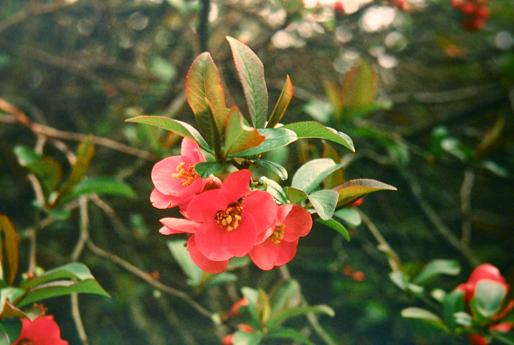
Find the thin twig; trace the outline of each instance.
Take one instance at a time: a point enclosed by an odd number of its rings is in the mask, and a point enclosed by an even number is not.
[[[465,170],[463,179],[460,190],[460,197],[462,217],[462,222],[461,241],[464,245],[469,246],[471,242],[472,230],[472,215],[471,194],[474,183],[475,177],[475,173],[473,169],[469,168]]]
[[[198,26],[198,31],[197,29],[199,39],[200,51],[203,52],[208,50],[209,28],[208,29],[209,21],[210,5],[210,0],[201,0],[201,5],[200,16]]]
[[[74,323],[78,333],[80,340],[83,345],[89,345],[89,340],[81,317],[79,303],[79,299],[78,294],[75,293],[71,295],[71,311]]]
[[[129,272],[143,280],[150,285],[163,292],[178,298],[187,303],[202,315],[212,320],[214,313],[210,311],[192,299],[188,294],[184,292],[164,284],[153,278],[146,272],[127,261],[112,253],[98,247],[90,239],[87,243],[87,248],[95,255],[109,260]]]
[[[399,271],[401,263],[398,255],[392,248],[387,241],[383,236],[378,228],[365,213],[361,210],[359,210],[362,220],[372,235],[378,243],[379,250],[385,253],[390,267],[393,272]]]
[[[80,233],[79,238],[72,252],[71,257],[71,261],[77,261],[80,257],[82,253],[89,238],[89,222],[88,205],[88,201],[86,196],[79,198],[79,207],[80,227],[79,225]]]

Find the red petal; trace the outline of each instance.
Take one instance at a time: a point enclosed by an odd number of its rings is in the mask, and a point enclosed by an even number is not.
[[[201,193],[194,197],[190,202],[187,209],[186,213],[188,218],[202,223],[205,222],[212,221],[218,211],[217,202],[220,189],[215,190],[209,190]]]
[[[195,163],[200,162],[204,162],[205,158],[198,144],[193,140],[188,138],[184,138],[182,141],[181,148],[181,155],[185,157],[188,157],[191,161]]]
[[[256,226],[256,232],[259,237],[271,227],[274,226],[277,214],[277,205],[269,193],[262,191],[253,191],[245,197],[242,205],[243,209],[242,215],[243,219],[250,217],[253,219]]]
[[[248,194],[249,190],[249,185],[251,178],[251,173],[248,169],[245,169],[234,172],[227,176],[220,189],[219,202],[220,207],[224,209],[229,204],[235,202],[239,199]]]
[[[275,263],[275,266],[281,266],[288,263],[289,262],[295,257],[297,251],[298,241],[290,242],[282,241],[279,246],[280,248],[278,257]]]
[[[284,240],[290,242],[298,240],[299,237],[303,237],[307,235],[310,231],[312,227],[312,218],[310,214],[307,210],[302,207],[294,204],[287,217],[284,222],[285,228],[285,235]]]
[[[259,245],[253,248],[249,255],[250,258],[256,266],[263,270],[270,270],[274,268],[276,262],[279,255],[279,246],[268,240]]]
[[[196,222],[187,219],[179,218],[168,217],[160,219],[161,224],[162,224],[167,228],[175,233],[195,233],[197,228],[200,224]]]
[[[210,260],[203,255],[197,248],[195,241],[195,237],[194,235],[189,238],[187,245],[192,261],[199,267],[206,272],[213,274],[216,274],[224,271],[228,264],[228,260],[216,261]]]

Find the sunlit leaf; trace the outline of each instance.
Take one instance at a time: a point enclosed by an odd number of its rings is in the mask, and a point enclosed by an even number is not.
[[[297,140],[297,136],[293,131],[283,128],[269,128],[265,129],[258,129],[259,133],[265,136],[266,138],[259,146],[230,155],[229,156],[243,157],[252,156],[271,151],[288,145]]]
[[[283,117],[294,94],[294,90],[291,78],[287,75],[283,88],[275,106],[271,114],[268,122],[266,127],[273,127],[280,122]]]
[[[161,116],[144,115],[127,119],[126,122],[138,123],[150,125],[176,134],[182,137],[190,138],[194,140],[204,149],[208,151],[212,151],[212,150],[205,140],[197,130],[192,126],[187,123],[167,117]]]
[[[0,214],[0,262],[1,276],[10,286],[14,281],[18,270],[19,250],[18,243],[19,239],[14,226],[11,222],[8,217]]]
[[[471,301],[472,310],[475,316],[485,319],[490,319],[499,312],[507,292],[506,288],[500,283],[487,279],[482,279],[477,282],[474,296]]]
[[[337,203],[338,197],[338,193],[332,190],[320,190],[308,195],[308,198],[313,207],[322,220],[327,220],[331,219],[334,213]]]
[[[255,128],[260,128],[264,127],[267,118],[268,108],[268,95],[267,88],[264,76],[264,67],[262,63],[255,53],[247,46],[234,38],[227,36],[227,39],[230,45],[236,69],[238,73],[243,89],[252,122]]]
[[[242,345],[256,345],[260,344],[262,339],[263,339],[263,334],[260,332],[256,332],[248,333],[240,331],[236,331],[233,337],[233,344]]]
[[[291,186],[301,190],[308,194],[316,189],[320,185],[322,181],[337,170],[343,167],[341,166],[343,165],[335,163],[332,159],[324,158],[310,160],[301,166],[295,173],[292,179]]]
[[[287,180],[288,176],[288,173],[286,169],[281,165],[275,162],[267,160],[260,159],[255,162],[256,164],[265,168],[269,170],[275,174],[282,180]]]
[[[346,223],[351,226],[356,227],[360,225],[362,221],[360,213],[355,208],[349,207],[347,208],[342,208],[336,211],[334,214],[336,217],[342,220]]]
[[[402,317],[406,318],[417,319],[426,322],[426,323],[444,331],[448,331],[448,329],[442,320],[438,316],[431,312],[425,309],[414,307],[410,307],[402,310],[401,313]]]
[[[272,195],[274,199],[280,203],[286,203],[288,199],[286,193],[280,184],[264,176],[263,175],[260,179],[261,183],[262,181],[266,186],[266,191]]]
[[[85,179],[78,183],[70,193],[65,197],[66,201],[78,198],[79,196],[91,194],[104,195],[116,196],[130,198],[135,198],[136,194],[130,185],[125,182],[112,177],[94,177]]]
[[[420,273],[414,280],[414,283],[422,285],[427,283],[429,281],[434,277],[441,274],[448,275],[458,275],[460,272],[460,266],[458,262],[454,260],[446,260],[438,259],[432,261],[428,263]]]
[[[334,142],[343,146],[349,149],[350,151],[355,152],[354,144],[351,138],[346,134],[329,127],[327,127],[316,121],[305,121],[301,122],[297,122],[288,124],[283,127],[289,129],[296,133],[299,139],[306,139],[311,138],[322,139]]]
[[[260,145],[265,140],[265,136],[259,133],[255,128],[244,125],[244,119],[237,107],[232,107],[228,115],[227,124],[225,130],[225,139],[224,150],[225,154],[236,154],[239,152],[254,148]]]
[[[376,94],[378,78],[376,73],[373,69],[371,65],[363,61],[355,66],[344,76],[342,88],[342,92],[343,104],[345,108],[359,108],[367,106],[373,103]]]
[[[348,205],[352,203],[359,198],[378,191],[383,191],[387,190],[392,191],[397,191],[396,187],[390,185],[376,180],[370,179],[354,179],[346,182],[339,186],[332,188],[339,193],[339,197],[338,206],[343,206]]]
[[[301,190],[293,187],[286,187],[285,191],[286,191],[287,198],[291,203],[296,204],[300,203],[308,198],[308,194]]]

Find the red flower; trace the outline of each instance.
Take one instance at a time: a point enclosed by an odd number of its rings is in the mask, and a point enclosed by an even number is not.
[[[297,205],[286,204],[278,207],[277,216],[274,225],[266,234],[264,242],[255,246],[250,253],[250,257],[255,264],[263,270],[269,270],[275,267],[283,265],[292,260],[296,253],[299,238],[307,235],[310,231],[312,227],[312,218],[308,211]]]
[[[478,266],[472,273],[466,283],[460,284],[457,288],[465,293],[465,301],[468,302],[473,298],[475,291],[476,286],[478,282],[484,279],[492,280],[499,283],[503,285],[508,292],[508,286],[504,278],[501,274],[499,270],[494,266],[486,263]]]
[[[61,339],[60,328],[51,315],[47,315],[45,316],[40,316],[32,321],[28,319],[22,319],[22,327],[20,335],[13,345],[68,345],[67,341]]]
[[[202,179],[195,171],[194,166],[199,162],[204,162],[205,158],[196,142],[185,137],[182,142],[181,151],[181,155],[168,157],[156,163],[153,168],[151,174],[152,181],[155,187],[150,196],[151,203],[154,207],[162,209],[178,206],[185,208],[186,204],[197,194],[201,192],[209,181],[209,179]]]
[[[187,208],[187,218],[200,224],[195,230],[194,248],[198,249],[198,253],[212,261],[225,261],[235,256],[240,257],[247,255],[262,235],[270,227],[276,216],[277,207],[270,194],[263,191],[250,191],[249,186],[252,173],[248,170],[240,170],[229,175],[219,189],[205,191],[192,199]]]

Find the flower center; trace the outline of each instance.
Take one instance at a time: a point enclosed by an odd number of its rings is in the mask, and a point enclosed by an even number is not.
[[[241,202],[236,202],[229,205],[225,210],[218,210],[215,216],[215,219],[218,225],[225,229],[226,231],[230,232],[238,228],[242,219],[241,215],[243,208]]]
[[[175,178],[182,180],[181,185],[184,186],[188,186],[192,184],[199,176],[196,172],[194,168],[194,164],[190,164],[186,166],[186,162],[180,162],[176,167],[176,173],[171,174]]]
[[[274,228],[273,232],[270,237],[270,240],[275,244],[280,244],[284,238],[285,232],[285,226],[284,224],[280,224]]]

